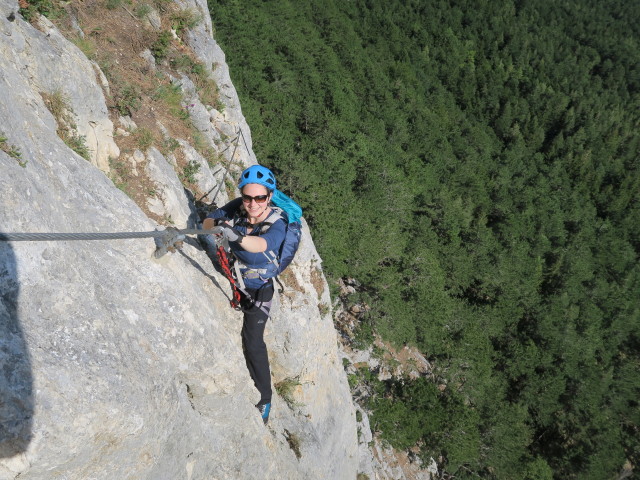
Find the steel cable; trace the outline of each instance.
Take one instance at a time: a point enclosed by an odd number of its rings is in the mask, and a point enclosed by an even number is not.
[[[88,232],[74,233],[34,233],[16,232],[10,233],[4,232],[0,232],[0,241],[64,241],[87,240],[133,239],[138,238],[162,238],[168,235],[185,235],[212,234],[214,230],[186,229],[180,229],[169,228],[164,230],[145,232],[117,232],[101,233],[97,232],[93,233]]]

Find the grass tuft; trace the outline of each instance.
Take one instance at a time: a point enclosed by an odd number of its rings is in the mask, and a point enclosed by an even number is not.
[[[21,159],[22,154],[18,148],[8,143],[8,138],[0,134],[0,150],[6,153],[10,157],[16,159],[21,167],[26,167],[27,161]]]
[[[172,153],[176,151],[180,146],[180,144],[177,139],[172,138],[168,137],[170,138],[166,138],[163,145],[164,149],[164,153]]]
[[[209,73],[204,64],[198,61],[194,60],[188,55],[181,55],[169,60],[172,67],[189,75],[196,87],[200,98],[203,104],[212,106],[219,111],[223,111],[224,105],[220,100],[219,90],[217,84],[209,77]]]
[[[323,317],[330,313],[331,310],[329,305],[327,303],[323,302],[322,302],[318,304],[318,307],[320,315]]]
[[[88,59],[95,60],[96,58],[96,51],[97,53],[96,45],[93,39],[85,36],[84,38],[78,36],[72,39],[73,43],[79,48]]]
[[[167,57],[172,38],[171,32],[165,30],[159,33],[156,39],[150,47],[150,50],[155,58],[157,62]]]
[[[62,17],[65,13],[65,11],[56,1],[50,0],[18,0],[19,12],[27,22],[34,22],[38,14],[42,15],[50,19],[54,19]]]
[[[126,194],[131,197],[131,193],[128,186],[127,182],[128,178],[128,172],[127,167],[124,161],[113,158],[109,159],[110,168],[110,172],[109,177],[115,186]]]
[[[275,384],[275,389],[279,396],[283,399],[290,409],[297,407],[304,405],[295,401],[294,396],[294,392],[296,388],[302,384],[299,381],[299,377],[295,377],[288,377],[279,382]]]
[[[153,145],[155,141],[153,133],[147,128],[142,127],[135,130],[132,135],[137,146],[140,150],[144,152]]]
[[[192,160],[184,167],[180,176],[181,180],[184,182],[193,184],[196,181],[195,176],[199,171],[201,167],[201,165],[195,161]]]
[[[116,110],[122,115],[131,115],[140,108],[142,101],[140,89],[136,85],[125,83],[114,96],[115,106]]]
[[[145,3],[141,3],[137,5],[136,6],[134,11],[137,18],[142,19],[146,17],[150,13],[152,8],[149,4]]]
[[[179,85],[168,84],[164,84],[159,86],[153,94],[153,98],[156,100],[162,101],[168,108],[172,115],[182,120],[189,118],[189,113],[187,109],[182,106],[183,96],[181,88]]]
[[[70,133],[67,137],[63,139],[66,145],[86,160],[90,160],[90,151],[86,143],[86,137],[75,133]]]
[[[51,94],[41,93],[45,104],[56,120],[57,128],[56,132],[68,147],[87,160],[90,160],[90,151],[86,144],[86,137],[77,133],[77,126],[75,122],[75,115],[69,104],[68,98],[59,90]]]
[[[169,10],[171,5],[173,4],[173,0],[153,0],[154,5],[161,11],[159,12],[165,13]]]
[[[171,26],[176,33],[176,35],[181,36],[185,29],[192,29],[202,21],[202,17],[196,10],[192,9],[187,9],[185,10],[181,10],[172,14],[170,18],[171,22]]]
[[[125,0],[106,0],[105,5],[106,8],[110,10],[114,10],[119,7],[123,5]]]

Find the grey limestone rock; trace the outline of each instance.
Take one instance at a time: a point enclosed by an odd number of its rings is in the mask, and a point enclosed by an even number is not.
[[[220,135],[215,129],[210,120],[211,116],[207,108],[199,99],[197,94],[195,85],[187,76],[183,75],[179,80],[175,80],[175,83],[180,86],[183,92],[185,100],[185,108],[187,108],[191,120],[194,126],[200,133],[204,134],[204,137],[208,142],[211,147],[216,147],[216,141],[220,141]]]
[[[303,244],[291,269],[290,287],[281,295],[267,328],[266,338],[275,382],[296,377],[300,384],[292,393],[293,404],[275,394],[271,421],[265,428],[254,406],[258,396],[247,371],[240,342],[241,314],[229,308],[230,286],[195,240],[188,238],[182,250],[155,260],[153,239],[31,242],[0,242],[0,479],[40,480],[133,479],[140,480],[285,478],[354,479],[359,461],[354,411],[345,375],[337,353],[335,331],[326,307],[330,302],[319,259],[306,226]],[[99,168],[76,155],[56,136],[56,123],[39,94],[42,88],[66,87],[77,117],[98,122],[111,134],[102,94],[90,65],[51,27],[47,36],[19,18],[11,22],[0,17],[0,132],[20,158],[0,151],[0,226],[1,232],[138,232],[159,229]],[[163,201],[172,196],[172,206],[162,205],[182,227],[193,212],[174,169],[156,149],[146,151],[147,167],[161,185]],[[18,10],[15,2],[0,0],[0,11]],[[46,60],[67,58],[66,72]],[[142,166],[142,156],[133,154],[133,161]]]
[[[150,180],[154,182],[156,187],[154,196],[149,198],[149,206],[152,212],[162,217],[166,217],[176,226],[180,228],[187,228],[191,212],[188,205],[188,200],[183,187],[178,177],[174,168],[161,153],[155,147],[151,147],[146,153],[147,162],[145,168]]]
[[[120,116],[118,120],[120,126],[127,130],[127,131],[132,132],[136,130],[138,128],[134,121],[132,120],[130,116],[126,115],[128,116]]]
[[[149,6],[149,11],[145,17],[144,20],[147,24],[155,30],[160,31],[162,26],[162,22],[160,14],[157,9],[153,8],[154,7]]]
[[[196,173],[194,174],[195,182],[199,190],[207,194],[202,199],[207,202],[213,201],[213,195],[217,194],[216,202],[221,205],[225,203],[228,199],[224,186],[223,174],[227,171],[221,166],[213,171],[209,168],[208,161],[187,142],[183,140],[178,140],[187,163],[198,165]]]
[[[19,18],[14,22],[8,22],[3,18],[0,29],[3,40],[0,44],[0,70],[4,71],[13,66],[19,65],[21,72],[21,81],[28,84],[28,93],[26,98],[17,97],[16,101],[32,101],[41,102],[40,94],[61,94],[76,118],[78,134],[84,137],[91,156],[91,162],[105,172],[109,171],[108,158],[119,156],[119,150],[113,139],[113,125],[109,119],[106,105],[101,87],[96,83],[96,72],[93,65],[76,46],[66,40],[45,17],[40,17],[40,27],[42,32]],[[52,117],[48,110],[39,108],[38,117]],[[0,6],[5,10],[16,4],[2,0]],[[44,120],[50,122],[51,118]]]
[[[156,62],[155,58],[152,53],[149,49],[144,49],[139,55],[140,57],[146,61],[147,67],[149,71],[154,72],[156,69]]]
[[[259,163],[253,152],[250,130],[243,115],[238,95],[231,79],[225,55],[221,48],[212,35],[213,27],[206,0],[179,0],[178,3],[185,9],[191,9],[200,13],[202,17],[201,22],[186,33],[186,42],[193,50],[195,55],[205,66],[219,88],[220,94],[220,100],[224,107],[223,115],[226,123],[235,131],[239,129],[244,131],[248,158],[243,164],[247,166],[255,163]]]

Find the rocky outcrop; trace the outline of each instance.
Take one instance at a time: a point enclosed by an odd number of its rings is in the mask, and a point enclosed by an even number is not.
[[[0,479],[125,479],[356,478],[358,462],[355,412],[336,346],[337,340],[330,313],[330,301],[319,258],[306,225],[301,247],[284,280],[288,288],[279,297],[266,334],[274,383],[282,386],[276,396],[269,425],[265,428],[253,405],[259,398],[245,367],[240,341],[241,314],[229,308],[229,286],[195,239],[187,239],[182,250],[155,260],[153,240],[54,242],[0,242]],[[5,139],[0,154],[0,230],[4,232],[138,232],[160,228],[109,179],[107,157],[119,158],[100,80],[93,65],[49,23],[39,30],[20,18],[16,1],[0,0],[0,136]],[[234,161],[239,167],[255,162],[250,136],[221,51],[212,39],[205,1],[182,6],[202,10],[205,20],[186,36],[197,55],[206,60],[223,91],[224,114],[210,109],[201,132],[208,133],[211,144],[223,150],[213,133],[243,131],[243,148],[235,149]],[[170,160],[156,148],[129,155],[139,172],[153,170],[158,206],[181,228],[194,221],[193,207]],[[86,136],[91,156],[90,163],[72,151],[56,134],[57,122],[43,102],[42,90],[62,90],[76,116],[78,133]],[[180,138],[180,144],[201,166],[199,182],[223,181],[221,172],[201,161]]]
[[[428,360],[414,347],[405,346],[398,350],[391,345],[384,343],[381,338],[375,336],[373,344],[365,349],[359,349],[355,341],[354,332],[363,315],[369,310],[368,304],[351,302],[349,296],[357,292],[358,282],[354,279],[339,280],[340,292],[334,304],[334,319],[340,335],[341,353],[347,374],[353,378],[358,378],[358,370],[365,370],[370,374],[375,374],[380,382],[393,378],[417,378],[425,376],[432,376],[432,367]],[[352,394],[355,402],[359,449],[359,461],[358,472],[365,478],[380,480],[429,480],[438,476],[438,467],[434,458],[429,458],[429,462],[425,463],[417,452],[396,450],[381,439],[379,435],[373,434],[366,404],[373,393],[367,383],[357,382],[353,389]]]
[[[28,35],[19,26],[25,24],[19,16],[12,22],[5,18],[13,12],[17,12],[17,4],[3,2],[3,41],[0,45],[0,55],[3,68],[3,79],[5,87],[15,91],[15,96],[3,98],[2,101],[8,109],[16,108],[15,102],[21,102],[33,109],[39,109],[36,113],[39,121],[46,122],[50,128],[53,117],[44,110],[41,95],[61,95],[67,107],[76,120],[77,134],[84,138],[91,155],[90,162],[107,172],[109,168],[108,157],[118,157],[119,150],[113,139],[113,124],[109,118],[102,90],[96,80],[96,65],[89,61],[79,49],[65,39],[44,16],[39,19],[39,29],[31,28]],[[19,73],[20,77],[15,84],[11,82],[12,74],[3,67],[12,65]],[[15,122],[7,124],[19,127]]]

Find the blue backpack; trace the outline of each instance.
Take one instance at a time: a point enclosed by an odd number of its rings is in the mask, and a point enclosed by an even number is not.
[[[284,240],[278,253],[276,262],[278,275],[286,269],[293,259],[298,249],[301,238],[302,226],[300,219],[302,215],[302,208],[292,199],[280,191],[276,189],[273,194],[272,201],[276,208],[274,208],[275,212],[280,215],[284,222],[286,231]]]

